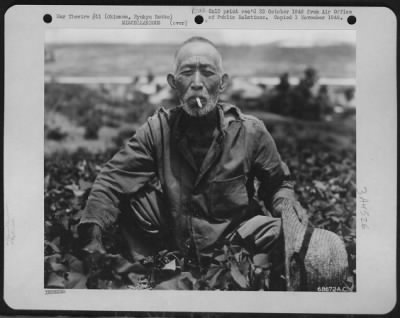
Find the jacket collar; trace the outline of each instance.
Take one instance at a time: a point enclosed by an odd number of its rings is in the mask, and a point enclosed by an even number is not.
[[[219,113],[219,121],[218,128],[220,132],[224,133],[227,128],[231,122],[238,121],[243,121],[244,119],[243,115],[239,108],[229,103],[220,102],[216,105]],[[180,122],[184,113],[182,105],[180,105],[171,110],[170,111],[170,118],[172,123],[172,127],[173,135],[175,139],[182,139],[182,132],[180,128],[181,127]]]
[[[238,121],[243,121],[244,119],[243,115],[239,108],[231,104],[227,103],[222,103],[222,102],[217,105],[218,106],[220,110],[220,126],[222,131],[225,131],[231,122]]]

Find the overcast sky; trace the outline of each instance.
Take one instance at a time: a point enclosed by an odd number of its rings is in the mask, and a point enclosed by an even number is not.
[[[165,29],[51,29],[46,31],[46,43],[130,43],[134,44],[145,43],[179,43],[192,36],[196,35],[206,37],[217,44],[238,45],[242,44],[253,45],[264,44],[277,41],[281,42],[281,45],[298,47],[301,46],[329,45],[339,43],[347,43],[355,45],[356,37],[355,31],[349,30],[236,30],[223,30]]]

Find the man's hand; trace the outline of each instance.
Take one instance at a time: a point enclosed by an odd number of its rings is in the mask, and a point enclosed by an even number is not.
[[[307,213],[305,209],[303,208],[299,202],[300,201],[295,200],[293,203],[293,208],[296,213],[298,217],[300,222],[304,224],[307,223],[308,219]]]
[[[89,242],[83,249],[85,251],[91,254],[97,252],[101,254],[106,254],[106,251],[103,246],[102,241],[102,234],[100,226],[96,224],[90,224],[83,230],[87,233],[84,233],[84,234]]]
[[[278,198],[280,199],[275,200],[273,204],[273,211],[274,211],[273,215],[281,217],[284,211],[289,209],[293,211],[296,215],[301,223],[306,223],[308,219],[307,213],[306,211],[296,199],[282,198]]]

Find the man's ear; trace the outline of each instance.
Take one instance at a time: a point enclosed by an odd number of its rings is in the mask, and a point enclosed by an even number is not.
[[[171,88],[176,89],[176,87],[175,76],[173,74],[169,73],[167,76],[167,81]]]
[[[222,76],[220,85],[219,90],[221,92],[223,92],[226,88],[228,84],[229,80],[229,78],[228,74],[224,73]]]

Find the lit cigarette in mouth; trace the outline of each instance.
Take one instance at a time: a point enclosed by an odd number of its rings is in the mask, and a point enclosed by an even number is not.
[[[202,108],[203,106],[201,102],[199,97],[196,97],[197,104],[199,108]]]

